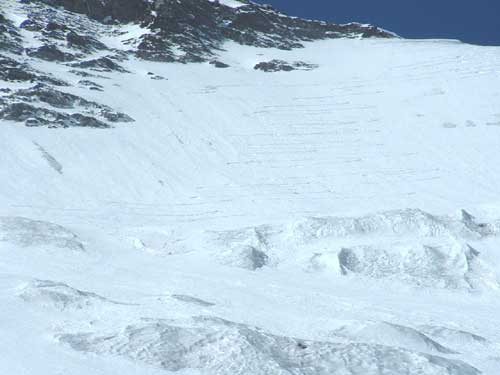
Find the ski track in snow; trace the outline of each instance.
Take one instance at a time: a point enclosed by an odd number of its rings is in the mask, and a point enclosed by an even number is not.
[[[497,375],[500,371],[499,283],[500,261],[500,176],[498,147],[500,139],[500,50],[438,40],[335,40],[306,43],[306,48],[290,51],[256,48],[227,43],[218,58],[231,66],[220,70],[208,64],[166,64],[130,59],[119,62],[130,73],[102,72],[91,80],[104,91],[90,90],[84,85],[68,87],[65,91],[129,114],[136,122],[102,129],[27,127],[1,119],[0,156],[0,351],[0,374],[167,374],[324,374],[387,375],[398,374]],[[316,70],[268,73],[253,70],[254,64],[275,59],[318,64]],[[122,31],[105,26],[101,40],[115,49],[130,49],[128,38],[142,35],[143,29],[128,25]],[[76,85],[80,79],[64,64],[32,62],[34,67]],[[24,19],[16,5],[10,14],[18,24]],[[28,31],[21,36],[37,45]],[[13,89],[26,88],[23,84],[11,83]],[[239,2],[226,0],[223,4],[239,6]]]

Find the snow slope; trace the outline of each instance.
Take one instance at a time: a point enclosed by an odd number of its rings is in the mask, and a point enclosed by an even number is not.
[[[226,43],[217,58],[230,66],[221,70],[208,63],[178,64],[146,61],[130,57],[119,64],[130,73],[102,72],[92,79],[103,91],[78,86],[78,78],[67,65],[30,59],[32,66],[73,84],[59,89],[127,114],[136,122],[118,123],[108,129],[31,127],[0,119],[0,354],[0,374],[164,374],[174,370],[179,374],[412,374],[495,375],[500,372],[499,284],[500,206],[500,49],[473,46],[445,40],[337,39],[306,43],[305,48],[288,51]],[[100,40],[114,48],[129,50],[128,38],[148,32],[137,25],[109,27]],[[253,69],[256,64],[276,60],[317,64],[317,69],[269,73]],[[23,21],[22,9],[10,1],[9,17],[17,24]],[[6,88],[26,88],[30,84],[1,82]],[[30,42],[30,32],[23,31],[23,38]]]

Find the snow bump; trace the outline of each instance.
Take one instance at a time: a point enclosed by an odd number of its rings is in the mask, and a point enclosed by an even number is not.
[[[85,250],[83,243],[79,239],[77,235],[64,227],[50,222],[34,220],[22,217],[0,217],[0,242],[7,242],[22,247],[34,247],[57,248],[80,252]]]

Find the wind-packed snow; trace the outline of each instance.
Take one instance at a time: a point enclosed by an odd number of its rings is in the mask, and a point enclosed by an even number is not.
[[[221,70],[208,63],[186,64],[152,62],[131,58],[118,62],[128,73],[100,71],[90,80],[103,90],[89,90],[68,65],[22,57],[42,72],[51,73],[71,84],[59,90],[125,113],[136,121],[117,123],[107,129],[30,127],[0,119],[0,374],[74,375],[145,374],[223,374],[492,375],[500,373],[499,277],[500,267],[500,49],[439,40],[365,39],[338,39],[306,43],[306,48],[288,51],[227,44],[216,58],[230,66]],[[137,25],[106,26],[101,42],[126,52],[146,30]],[[310,63],[317,69],[268,72],[253,69],[256,64],[275,60]],[[10,89],[27,89],[28,83],[6,83]],[[223,5],[238,6],[238,1],[220,1]],[[94,51],[92,58],[103,57],[103,51]]]
[[[218,2],[218,3],[229,7],[236,8],[246,5],[242,2],[237,0],[210,0],[208,1],[214,2]]]

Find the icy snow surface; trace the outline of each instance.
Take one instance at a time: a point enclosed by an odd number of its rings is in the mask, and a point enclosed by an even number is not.
[[[450,41],[387,39],[351,40],[339,39],[306,43],[306,48],[289,51],[256,48],[227,43],[217,58],[230,66],[221,70],[208,63],[184,64],[146,62],[130,57],[118,63],[130,73],[100,72],[90,79],[103,90],[88,90],[66,64],[30,60],[32,66],[72,84],[60,90],[123,112],[136,120],[104,129],[31,127],[0,119],[0,374],[56,375],[162,374],[329,375],[496,375],[500,374],[500,49],[472,46]],[[101,35],[105,45],[125,51],[146,30],[132,25]],[[256,64],[272,60],[299,61],[319,66],[315,70],[267,73],[253,69]],[[16,24],[25,20],[17,7],[8,13]],[[28,83],[2,83],[2,88],[27,89]],[[30,32],[24,30],[22,37],[30,41]],[[239,2],[220,1],[232,7]]]
[[[220,4],[234,8],[237,8],[245,5],[245,4],[237,0],[218,0]],[[208,1],[214,2],[217,0],[210,0]]]

